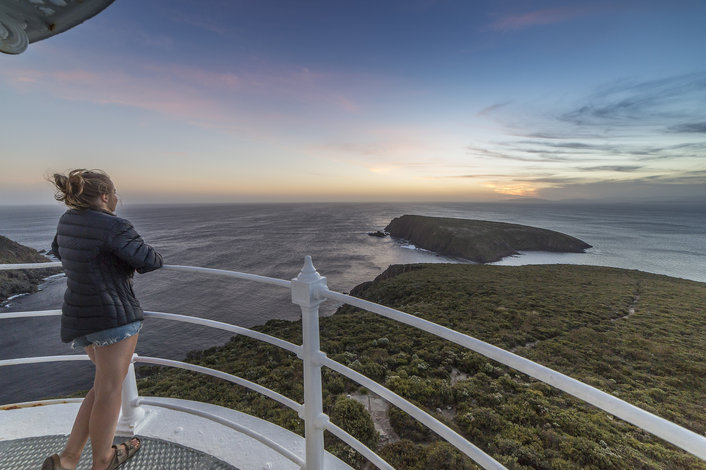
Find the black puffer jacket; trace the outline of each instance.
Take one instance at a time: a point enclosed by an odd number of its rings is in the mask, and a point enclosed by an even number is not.
[[[162,256],[142,240],[129,221],[105,212],[93,210],[77,210],[71,209],[62,215],[58,224],[57,233],[52,244],[52,251],[61,261],[68,281],[62,308],[61,329],[62,342],[69,342],[78,337],[95,332],[124,325],[144,318],[142,309],[134,294],[132,287],[132,278],[135,270],[143,274],[163,266]]]

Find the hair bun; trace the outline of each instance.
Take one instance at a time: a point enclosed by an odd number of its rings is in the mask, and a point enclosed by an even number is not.
[[[63,193],[66,193],[68,190],[67,185],[68,187],[68,178],[65,176],[61,174],[55,173],[52,178],[53,178],[56,188]]]
[[[73,169],[67,175],[56,173],[48,179],[54,184],[56,190],[55,199],[58,201],[64,202],[67,206],[78,209],[97,208],[97,199],[104,194],[109,194],[114,190],[114,186],[108,175],[104,172],[99,170]]]
[[[70,172],[68,176],[68,184],[67,186],[68,192],[71,196],[76,197],[80,196],[84,192],[85,181],[83,175],[88,170],[82,169],[75,169]]]

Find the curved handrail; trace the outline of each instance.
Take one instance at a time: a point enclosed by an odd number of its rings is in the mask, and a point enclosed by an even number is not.
[[[160,269],[185,272],[194,272],[206,274],[212,274],[222,276],[254,281],[286,288],[291,288],[291,281],[275,278],[252,274],[228,270],[180,265],[165,265]]]
[[[50,405],[59,404],[82,403],[83,398],[59,398],[57,399],[51,399],[31,401],[27,402],[17,403],[6,405],[0,405],[0,410],[4,411],[8,410],[12,410],[20,408],[32,408],[38,406],[46,406]]]
[[[236,376],[212,369],[176,361],[135,355],[134,361],[169,366],[190,370],[223,379],[243,386],[275,400],[289,407],[298,412],[302,409],[302,405],[269,389]],[[167,404],[147,398],[139,398],[137,405],[143,405],[159,406],[193,414],[203,417],[235,429],[261,442],[300,466],[304,464],[303,460],[287,449],[262,435],[249,429],[213,414],[173,404]],[[89,355],[58,355],[56,356],[41,356],[0,360],[0,367],[4,366],[37,363],[69,361],[90,361]],[[55,403],[65,403],[66,399],[56,400],[38,401],[43,405]]]
[[[303,405],[289,398],[263,386],[235,375],[230,374],[214,369],[185,362],[153,357],[136,355],[135,362],[139,362],[158,365],[162,365],[196,372],[222,379],[243,386],[268,397],[292,409],[298,413],[301,412]]]
[[[56,316],[61,315],[62,311],[57,309],[52,310],[28,311],[0,313],[0,319],[22,318],[31,317]]]
[[[396,470],[392,466],[375,453],[369,448],[341,428],[332,423],[330,420],[327,420],[324,426],[324,428],[346,443],[377,467],[382,470]]]
[[[0,367],[5,366],[52,362],[75,361],[89,361],[90,359],[88,355],[82,354],[77,354],[75,355],[62,355],[40,356],[29,357],[0,360]]]
[[[258,275],[229,270],[182,265],[165,265],[160,268],[164,270],[210,274],[247,280],[288,288],[291,286],[291,281],[281,279]],[[9,264],[0,264],[0,271],[5,270],[32,269],[40,269],[47,268],[62,267],[62,263],[58,261],[57,262],[35,263]]]
[[[290,408],[299,413],[304,406],[291,399],[272,390],[253,382],[235,375],[226,373],[218,370],[185,362],[139,355],[135,354],[132,362],[139,362],[151,364],[160,365],[189,370],[222,379],[237,384],[266,396]],[[0,367],[8,366],[55,362],[76,361],[90,361],[89,355],[81,354],[72,355],[68,354],[65,355],[38,356],[8,359],[0,360]]]
[[[398,407],[445,439],[486,469],[505,469],[505,467],[462,436],[420,408],[383,386],[352,369],[329,358],[322,354],[319,363],[356,382],[374,392],[389,402]]]
[[[568,393],[641,428],[685,450],[706,461],[706,438],[696,433],[650,413],[586,384],[515,354],[461,333],[404,312],[330,290],[323,284],[317,284],[311,288],[314,297],[321,300],[330,299],[364,309],[390,319],[409,325],[453,342],[515,369]],[[405,402],[401,408],[444,437],[455,446],[486,468],[505,468],[496,461],[442,423],[384,387],[343,365],[329,359],[321,352],[318,362],[366,386],[384,397],[389,396],[395,401]],[[204,273],[249,280],[285,287],[294,287],[291,281],[225,270],[173,265],[166,265],[166,269]],[[39,263],[18,265],[0,265],[0,269],[35,269],[54,266],[61,263]],[[297,350],[286,348],[301,357],[302,347],[285,342]],[[163,314],[152,311],[153,316],[166,315],[182,316],[174,314]],[[0,314],[0,318],[13,318],[6,314]],[[314,270],[315,276],[310,280],[321,279]],[[409,405],[413,413],[404,408]],[[306,259],[312,269],[310,258]],[[219,322],[213,324],[227,325]]]
[[[33,263],[11,264],[0,264],[0,271],[5,270],[28,269],[38,269],[58,267],[62,267],[62,263],[57,261],[58,262]]]
[[[140,362],[184,369],[216,377],[243,386],[268,397],[300,413],[303,405],[265,387],[237,376],[209,368],[172,360],[135,355],[132,362]],[[214,414],[173,404],[167,404],[141,396],[134,405],[143,405],[159,406],[200,416],[230,427],[255,439],[279,453],[298,465],[303,467],[304,461],[288,449],[260,434],[245,427]],[[6,366],[39,363],[70,361],[90,361],[89,355],[56,355],[54,356],[40,356],[0,360],[0,367]],[[64,403],[64,400],[44,400],[41,404],[50,404],[56,402]]]
[[[289,342],[257,331],[218,321],[177,314],[161,312],[145,311],[144,313],[145,317],[150,317],[177,321],[211,327],[234,333],[239,335],[246,336],[274,345],[300,356],[302,347]],[[57,316],[61,315],[61,310],[45,310],[43,311],[29,311],[0,313],[0,319],[22,318],[48,316]]]
[[[144,311],[145,317],[150,317],[178,321],[212,327],[245,336],[272,344],[300,356],[302,347],[276,337],[242,327],[237,326],[222,322],[195,317],[177,314],[151,311]]]
[[[192,414],[209,419],[225,426],[230,427],[257,440],[267,446],[279,453],[302,468],[304,468],[304,460],[299,457],[288,449],[260,434],[244,426],[216,415],[191,408],[182,406],[172,403],[165,403],[148,398],[138,398],[137,405],[146,405],[162,407]]]

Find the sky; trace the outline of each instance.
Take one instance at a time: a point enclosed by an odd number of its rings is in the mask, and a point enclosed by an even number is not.
[[[101,168],[110,174],[124,203],[364,201],[488,201],[512,199],[631,201],[706,200],[706,1],[639,1],[301,0],[117,0],[100,14],[63,34],[31,44],[22,55],[0,55],[0,204],[48,203],[54,194],[45,176],[75,168]]]

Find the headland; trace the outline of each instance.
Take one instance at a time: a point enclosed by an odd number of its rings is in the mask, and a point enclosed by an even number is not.
[[[45,277],[61,272],[61,268],[48,268],[46,269],[20,270],[0,271],[0,305],[11,297],[17,295],[36,292],[38,286]],[[20,244],[1,235],[0,236],[0,264],[10,264],[41,263],[53,261],[34,249]]]
[[[413,215],[403,215],[392,220],[385,230],[393,237],[407,240],[417,247],[432,251],[445,256],[462,258],[479,263],[493,262],[522,251],[539,251],[580,253],[591,247],[588,243],[568,235],[555,231],[522,225],[499,222]]]

